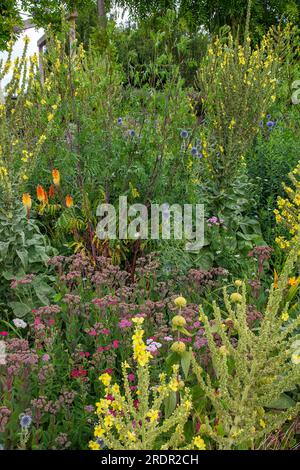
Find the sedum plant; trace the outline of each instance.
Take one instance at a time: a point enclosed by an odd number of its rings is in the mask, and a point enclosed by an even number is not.
[[[247,324],[246,284],[237,280],[238,291],[231,294],[224,287],[224,312],[215,302],[213,305],[214,321],[211,323],[201,307],[200,311],[211,355],[214,375],[204,373],[194,357],[193,365],[199,384],[212,404],[218,424],[215,428],[208,417],[200,433],[205,433],[216,442],[219,449],[252,448],[266,436],[278,429],[287,421],[296,416],[300,409],[300,403],[296,403],[285,392],[292,391],[299,384],[300,376],[299,328],[300,324],[300,315],[295,319],[290,318],[289,303],[284,300],[289,277],[299,259],[300,235],[297,235],[293,249],[290,252],[282,273],[277,282],[272,285],[264,315],[259,328],[252,331]],[[222,345],[218,347],[213,339],[216,332],[222,340]]]
[[[185,387],[178,374],[179,366],[174,366],[172,376],[168,382],[165,374],[161,373],[159,386],[151,387],[149,361],[152,356],[147,350],[143,338],[144,331],[141,326],[144,320],[142,317],[137,317],[132,320],[136,326],[133,338],[133,357],[137,364],[138,385],[135,399],[129,385],[128,374],[129,365],[126,361],[122,365],[123,382],[124,394],[118,384],[112,384],[112,377],[107,373],[102,374],[99,379],[105,387],[104,396],[96,405],[96,413],[98,417],[98,423],[94,430],[95,441],[89,442],[89,447],[93,450],[99,450],[105,447],[115,450],[141,450],[164,449],[175,449],[184,442],[184,426],[190,414],[192,405],[189,392]],[[161,410],[167,398],[175,392],[179,402],[174,411],[169,417],[165,417]],[[204,442],[198,438],[194,444],[197,448],[204,447]]]

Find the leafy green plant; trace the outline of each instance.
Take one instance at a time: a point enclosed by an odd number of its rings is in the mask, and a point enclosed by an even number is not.
[[[247,310],[246,285],[241,281],[237,281],[238,291],[229,295],[225,287],[224,298],[225,309],[221,308],[214,302],[213,307],[214,321],[210,322],[202,307],[200,317],[203,322],[213,365],[214,374],[206,374],[193,358],[193,366],[200,386],[211,403],[218,422],[218,427],[212,427],[211,420],[207,416],[202,431],[215,441],[220,449],[254,448],[256,443],[294,417],[299,412],[300,404],[288,394],[298,386],[300,374],[299,361],[299,333],[300,317],[290,318],[290,307],[289,300],[284,300],[289,278],[296,266],[298,268],[300,239],[299,234],[289,255],[282,273],[277,283],[272,285],[266,308],[258,328],[252,331],[247,322]],[[222,344],[217,346],[213,334],[219,334]],[[229,324],[233,325],[227,329]]]
[[[27,219],[25,207],[18,207],[14,210],[0,210],[0,256],[1,270],[0,274],[1,284],[1,301],[5,301],[5,305],[9,306],[17,317],[22,317],[31,312],[32,309],[36,307],[36,301],[44,305],[49,302],[49,297],[53,292],[49,285],[49,280],[46,273],[47,260],[56,253],[51,247],[46,237],[41,232],[34,219]],[[14,289],[10,289],[9,284],[14,280],[21,281],[28,274],[34,275],[29,290],[25,286],[21,287],[22,283]]]
[[[94,434],[98,441],[90,441],[90,448],[94,450],[101,450],[101,440],[104,446],[116,450],[128,449],[133,450],[146,450],[158,448],[163,449],[173,449],[184,442],[184,426],[188,418],[191,408],[191,403],[188,390],[185,389],[184,384],[178,377],[178,366],[174,366],[173,372],[168,383],[165,374],[161,374],[160,383],[150,394],[150,378],[149,361],[152,355],[147,351],[143,338],[144,331],[141,326],[145,319],[137,317],[132,319],[136,324],[135,332],[133,336],[133,344],[134,358],[137,362],[138,387],[137,392],[138,401],[135,400],[131,391],[128,379],[128,371],[130,367],[127,362],[122,364],[122,368],[125,394],[123,396],[119,384],[111,384],[112,377],[108,374],[102,374],[99,379],[105,387],[105,396],[113,396],[113,401],[103,398],[96,405],[96,411],[99,421],[95,428]],[[161,419],[161,409],[163,405],[171,396],[175,404],[173,411]],[[180,403],[176,405],[180,394]],[[136,427],[131,427],[134,422]]]
[[[228,187],[243,168],[246,154],[259,130],[259,122],[264,118],[271,106],[277,99],[277,81],[279,67],[285,56],[291,51],[292,39],[296,29],[289,25],[284,30],[274,28],[265,36],[256,48],[252,47],[250,37],[246,36],[244,44],[239,44],[230,34],[216,38],[209,47],[207,55],[201,64],[198,75],[198,86],[200,90],[208,128],[210,147],[207,157],[208,166],[212,178],[217,181],[221,189]]]
[[[253,184],[257,210],[264,236],[269,244],[277,236],[273,211],[276,207],[276,202],[279,197],[284,197],[283,183],[288,183],[288,174],[294,169],[298,162],[300,153],[300,142],[299,111],[296,106],[291,106],[289,103],[286,107],[272,110],[270,114],[261,122],[262,129],[256,140],[254,145],[247,155],[247,172]],[[287,90],[287,94],[284,98],[289,99],[291,90]]]

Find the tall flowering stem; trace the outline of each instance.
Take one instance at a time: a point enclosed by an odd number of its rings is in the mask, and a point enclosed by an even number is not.
[[[106,447],[115,450],[146,450],[162,448],[167,449],[173,449],[184,443],[184,426],[190,414],[192,405],[189,390],[185,388],[184,384],[178,381],[178,366],[173,366],[173,374],[168,382],[165,374],[161,374],[159,384],[151,387],[149,363],[152,355],[146,350],[146,346],[143,340],[143,332],[142,328],[143,318],[137,317],[132,320],[136,326],[133,338],[133,354],[136,362],[138,382],[137,389],[133,391],[129,384],[128,375],[131,366],[125,361],[122,365],[123,384],[122,388],[117,384],[112,382],[112,377],[108,373],[102,374],[99,378],[104,387],[104,397],[96,405],[96,414],[98,418],[98,422],[94,430],[95,439],[89,443],[89,447],[94,450],[99,450]],[[162,411],[165,401],[173,391],[180,391],[180,402],[171,416],[166,417]]]
[[[272,285],[263,317],[256,332],[252,331],[247,322],[247,303],[245,283],[239,280],[235,284],[240,290],[229,295],[224,287],[224,302],[226,310],[221,310],[217,304],[213,303],[214,322],[210,321],[202,308],[200,318],[204,326],[213,365],[213,375],[205,374],[193,357],[193,367],[200,386],[214,408],[219,425],[223,430],[221,435],[207,416],[205,426],[206,434],[217,443],[219,449],[235,449],[246,446],[254,448],[264,438],[297,415],[300,410],[300,403],[291,404],[287,409],[283,394],[297,385],[300,379],[300,366],[299,333],[300,317],[292,318],[289,314],[290,307],[286,295],[290,275],[299,262],[300,234],[294,239],[294,247],[290,252],[282,273],[277,282]],[[214,338],[215,331],[220,337],[222,345],[217,345]],[[234,328],[236,344],[231,342],[231,332]],[[226,328],[229,323],[232,328]]]

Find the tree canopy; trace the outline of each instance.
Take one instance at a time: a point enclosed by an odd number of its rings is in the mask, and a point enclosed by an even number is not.
[[[129,17],[138,23],[152,16],[162,16],[169,10],[176,11],[178,18],[183,18],[191,31],[195,31],[204,26],[209,32],[216,33],[222,26],[227,25],[231,27],[234,33],[245,25],[248,2],[244,0],[64,0],[20,0],[20,7],[31,15],[38,26],[44,27],[50,24],[58,26],[60,25],[62,11],[77,11],[79,15],[78,24],[79,33],[85,41],[89,35],[91,28],[97,25],[97,20],[111,11],[112,7],[126,8],[129,12]],[[281,21],[299,23],[300,17],[300,0],[251,0],[251,17],[250,28],[253,34],[260,36],[271,26]],[[1,20],[0,25],[0,49],[5,47],[16,25],[20,24],[21,19],[17,0],[2,0],[0,7]]]
[[[14,32],[14,28],[20,25],[22,21],[19,10],[18,10],[16,0],[1,0],[0,7],[0,50],[7,48],[7,44]]]

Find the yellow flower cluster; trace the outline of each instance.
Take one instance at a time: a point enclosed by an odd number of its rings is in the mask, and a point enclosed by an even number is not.
[[[199,436],[198,436],[194,438],[193,443],[193,444],[197,449],[202,450],[206,450],[206,446],[204,440]]]
[[[143,360],[144,349],[137,351],[136,346],[140,347],[143,330],[141,328],[144,319],[140,316],[132,319],[136,326],[133,338],[133,349],[137,362],[137,379],[138,383],[137,390],[132,391],[128,380],[129,365],[126,361],[122,364],[123,384],[124,394],[120,386],[112,381],[111,375],[106,372],[100,375],[99,380],[104,386],[104,397],[97,402],[95,411],[98,421],[94,429],[94,440],[89,441],[89,449],[94,450],[100,450],[105,447],[116,450],[126,449],[131,450],[139,449],[143,450],[152,449],[159,434],[175,427],[183,429],[192,407],[189,393],[179,375],[179,365],[172,365],[173,372],[168,382],[166,374],[161,373],[159,377],[159,385],[150,388],[150,377],[148,361]],[[165,401],[172,393],[176,395],[176,400],[182,394],[181,400],[170,417],[166,418],[161,410]],[[178,446],[182,439],[182,433],[176,431],[169,441],[169,446]],[[199,437],[192,442],[193,446],[199,449],[206,446]],[[142,354],[142,360],[139,359]]]
[[[284,29],[276,31],[276,41],[274,32],[265,36],[258,46],[253,48],[249,37],[242,45],[238,45],[232,35],[228,35],[226,40],[217,38],[209,44],[208,53],[202,63],[198,73],[198,82],[202,97],[201,98],[207,121],[211,123],[210,136],[208,134],[209,152],[205,151],[208,156],[208,170],[214,175],[225,180],[232,177],[240,165],[244,163],[244,156],[259,130],[259,122],[276,100],[276,92],[278,84],[277,73],[281,65],[280,50],[287,42],[292,33],[292,26],[287,24]],[[216,153],[218,154],[220,165],[216,165]]]
[[[277,203],[277,209],[273,210],[277,224],[281,226],[286,230],[287,234],[286,236],[279,236],[276,238],[276,242],[282,250],[288,250],[291,246],[291,239],[298,233],[300,226],[300,162],[295,169],[288,175],[293,187],[283,185],[288,198],[279,197]]]
[[[141,327],[142,322],[143,324],[144,319],[141,317],[137,317],[133,319],[133,322],[137,324],[137,326],[134,334],[132,337],[133,344],[134,358],[137,362],[139,365],[143,366],[147,365],[149,361],[152,357],[151,353],[147,351],[146,346],[143,340],[144,331]]]

